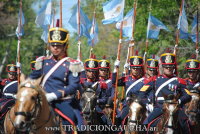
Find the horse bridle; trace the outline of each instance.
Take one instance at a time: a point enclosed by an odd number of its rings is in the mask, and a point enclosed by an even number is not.
[[[85,94],[87,102],[86,100],[86,102],[85,106],[82,111],[84,114],[85,109],[86,111],[86,107],[88,104],[90,108],[92,98],[96,97],[95,96],[95,92],[93,89],[89,88],[84,92],[90,92],[94,93],[91,97],[88,97],[87,94]],[[91,111],[90,110],[90,112],[91,112]]]
[[[26,125],[27,129],[26,131],[30,132],[31,131],[35,131],[39,129],[44,125],[49,122],[51,115],[51,111],[48,118],[41,126],[40,126],[36,128],[36,126],[34,122],[34,121],[39,113],[42,106],[41,103],[42,99],[41,101],[42,96],[41,98],[40,94],[38,94],[35,99],[36,99],[35,103],[35,107],[33,108],[34,110],[30,112],[22,112],[24,111],[19,112],[15,112],[15,116],[20,115],[27,117],[28,121],[26,121],[27,127]],[[20,88],[24,87],[33,89],[38,92],[36,89],[37,87],[33,85],[30,83],[26,83],[20,86],[22,87]],[[18,131],[20,131],[19,129]]]

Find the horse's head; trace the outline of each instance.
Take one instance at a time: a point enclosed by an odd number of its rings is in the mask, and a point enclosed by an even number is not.
[[[84,93],[82,94],[81,101],[82,110],[84,117],[87,121],[91,120],[89,119],[93,110],[96,105],[97,98],[96,95],[96,90],[97,86],[92,87],[90,86],[88,87],[84,87]]]
[[[130,109],[130,115],[129,113],[130,121],[130,125],[135,125],[139,123],[143,123],[142,122],[145,117],[146,110],[145,106],[141,103],[141,99],[136,96],[137,95],[132,95],[130,99],[129,98],[130,103],[129,101],[130,105],[129,107]]]
[[[179,95],[169,94],[171,95],[165,96],[164,95],[165,100],[163,104],[163,115],[166,122],[165,123],[166,127],[170,129],[171,130],[167,130],[170,131],[174,130],[172,128],[177,125],[175,123],[174,121],[176,121],[178,116],[177,113],[178,107],[179,109],[178,104],[179,106],[178,101]]]
[[[190,122],[193,124],[197,124],[200,118],[199,111],[200,106],[199,108],[200,100],[200,91],[198,90],[192,90],[190,91],[192,98],[190,102],[186,104],[186,114],[189,118]]]
[[[21,83],[18,88],[18,92],[16,98],[16,104],[14,107],[15,117],[14,124],[15,128],[19,130],[20,131],[27,131],[27,130],[30,126],[32,122],[37,116],[38,115],[41,108],[42,97],[41,96],[42,91],[40,86],[39,85],[41,81],[42,78],[36,79],[38,80],[33,80],[29,79],[25,80],[25,78],[23,74],[20,79]]]

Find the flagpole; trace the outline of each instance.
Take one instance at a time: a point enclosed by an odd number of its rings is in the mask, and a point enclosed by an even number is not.
[[[199,30],[198,26],[199,22],[198,21],[199,17],[198,8],[199,4],[197,7],[197,21],[196,34],[196,59],[198,59],[198,52],[199,54],[198,47],[199,35],[198,28]]]
[[[132,23],[133,21],[132,26],[132,38],[130,42],[130,56],[129,57],[134,55],[134,48],[135,42],[134,38],[135,26],[136,13],[137,5],[137,1],[139,0],[135,0],[133,6],[134,10],[134,14],[132,18]]]
[[[116,109],[116,103],[118,91],[118,82],[119,68],[116,68],[116,77],[115,88],[114,101],[113,116],[112,121],[114,125],[115,123]],[[123,20],[121,23],[120,30],[120,34],[118,47],[117,56],[117,60],[121,61],[120,60],[120,55],[122,42],[122,38],[123,30],[122,32],[123,26]]]
[[[149,45],[148,34],[146,38],[146,43],[145,43],[145,53],[144,52],[143,61],[144,61],[144,71],[146,72],[146,55],[147,55],[148,45]],[[152,10],[152,0],[151,0],[150,6],[149,6],[149,16],[150,16]],[[147,26],[147,29],[148,29],[148,26],[149,24]],[[149,21],[149,18],[148,21]],[[149,22],[148,22],[149,23]],[[147,31],[148,32],[148,31]]]
[[[90,49],[90,56],[89,56],[90,58],[93,50],[94,44],[94,37],[92,40],[92,45]],[[93,22],[92,26],[93,24],[92,28],[93,26],[92,32],[94,36],[94,31],[95,33],[94,29],[95,31],[96,20],[95,21],[95,22]],[[96,11],[95,13],[96,8],[95,6],[93,18],[94,19],[96,19],[96,13]]]
[[[80,0],[78,0],[78,54],[77,59],[80,60],[81,60],[81,47],[80,34]]]
[[[60,0],[60,22],[59,27],[63,28],[62,27],[62,0]]]
[[[177,49],[179,42],[179,37],[180,31],[181,30],[177,29],[176,36],[176,43],[174,48],[174,52],[175,56],[177,53]],[[183,6],[182,8],[184,1],[185,0],[182,0],[180,10],[179,16],[182,16],[182,10]]]
[[[21,65],[20,60],[20,49],[21,37],[22,36],[18,35],[18,39],[17,52],[17,63],[16,67],[17,65],[17,70],[18,84],[20,84],[20,76],[21,70],[20,69]],[[21,32],[22,28],[21,30],[22,20],[22,0],[20,0],[20,13],[19,20],[18,33],[22,33]]]

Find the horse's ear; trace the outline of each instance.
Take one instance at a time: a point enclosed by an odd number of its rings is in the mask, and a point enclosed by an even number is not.
[[[20,82],[25,81],[26,77],[23,73],[20,75]]]
[[[35,80],[35,84],[38,85],[43,81],[44,75],[42,75],[42,76]]]

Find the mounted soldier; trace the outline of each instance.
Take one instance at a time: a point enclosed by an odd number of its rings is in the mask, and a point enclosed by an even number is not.
[[[186,62],[185,68],[187,72],[188,78],[185,79],[187,84],[188,90],[193,90],[195,87],[196,89],[200,87],[199,75],[200,69],[200,61],[195,59],[196,58],[190,58],[192,59],[188,59]]]
[[[130,61],[129,66],[130,64],[130,74],[125,77],[124,76],[119,79],[118,82],[118,86],[125,86],[126,95],[126,99],[123,102],[123,106],[122,110],[118,113],[117,118],[118,125],[124,125],[126,120],[128,116],[129,111],[129,107],[132,94],[137,96],[139,92],[140,88],[142,88],[143,84],[144,76],[143,78],[144,74],[143,58],[140,56],[135,55],[137,56],[132,56],[130,57]],[[116,79],[115,74],[114,72],[113,74],[113,78]]]
[[[97,104],[96,109],[97,113],[100,117],[104,125],[112,125],[111,118],[111,114],[113,107],[113,106],[114,88],[110,74],[110,62],[106,59],[105,55],[102,60],[99,60],[98,65],[99,71],[99,75],[98,86],[96,91],[97,99]]]
[[[2,95],[0,99],[0,120],[3,119],[4,115],[6,114],[9,109],[9,108],[13,106],[15,102],[15,96],[18,90],[17,72],[17,68],[16,65],[12,64],[8,64],[6,68],[6,70],[8,74],[8,78],[2,80],[1,84],[2,88],[1,90],[3,91],[1,93]]]
[[[96,86],[97,85],[98,77],[98,61],[93,54],[90,58],[85,60],[84,67],[85,71],[82,71],[80,83],[81,83],[81,89],[82,87],[81,91],[82,90],[81,92],[84,92],[84,89],[82,88],[87,88],[91,87],[91,88]]]
[[[45,57],[36,59],[35,68],[31,74],[29,78],[36,79],[44,75],[43,81],[42,82],[42,86],[46,92],[46,97],[49,103],[51,103],[53,107],[57,109],[57,113],[62,116],[62,124],[65,125],[73,125],[73,126],[82,124],[83,121],[82,121],[80,113],[80,108],[78,103],[76,99],[75,100],[75,95],[79,87],[80,78],[79,77],[80,72],[82,69],[79,61],[71,59],[72,58],[67,57],[67,52],[69,36],[69,32],[66,30],[62,28],[59,27],[49,28],[49,35],[48,40],[50,47],[49,47],[52,54],[52,56],[48,58]],[[66,129],[65,131],[69,133],[73,132],[72,131],[71,129]]]
[[[188,123],[188,119],[184,112],[184,104],[190,101],[191,97],[189,92],[186,88],[186,82],[182,79],[178,77],[177,76],[176,71],[177,73],[177,67],[176,58],[174,54],[170,53],[165,53],[160,56],[161,65],[162,63],[163,74],[152,80],[152,82],[146,84],[146,88],[145,90],[141,90],[141,93],[144,95],[155,88],[155,103],[154,108],[152,113],[148,115],[147,119],[144,122],[145,125],[148,125],[148,127],[155,127],[159,120],[159,118],[163,113],[163,104],[165,100],[165,98],[163,98],[172,94],[177,95],[175,96],[179,95],[178,100],[179,108],[180,106],[178,113],[178,120],[181,127],[181,130],[185,133],[190,133],[190,128]],[[148,102],[147,100],[146,103]]]

